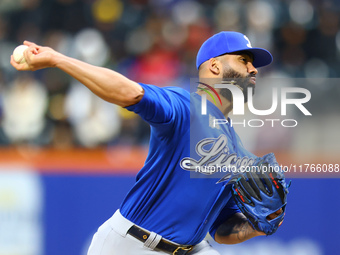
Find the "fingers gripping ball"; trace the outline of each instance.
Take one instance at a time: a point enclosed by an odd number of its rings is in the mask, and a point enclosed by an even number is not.
[[[17,47],[16,47],[13,52],[13,55],[14,61],[18,63],[18,64],[22,64],[26,62],[26,60],[23,54],[24,54],[24,53],[28,48],[29,47],[25,45],[21,45]]]
[[[273,234],[282,223],[284,218],[287,201],[288,187],[281,169],[273,168],[270,167],[273,162],[269,162],[263,158],[256,163],[257,170],[247,172],[240,174],[239,178],[233,185],[233,197],[236,203],[242,212],[255,229],[269,235]],[[278,214],[279,211],[281,213],[276,217],[272,217],[273,215]]]

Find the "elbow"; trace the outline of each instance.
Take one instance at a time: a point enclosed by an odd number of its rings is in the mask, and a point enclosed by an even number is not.
[[[215,241],[219,244],[228,244],[224,242],[220,239],[215,239]]]
[[[130,81],[128,83],[121,87],[124,89],[121,91],[124,98],[124,99],[121,106],[123,107],[127,107],[138,103],[139,102],[140,102],[144,95],[144,90],[142,86],[137,83]]]
[[[230,238],[227,237],[229,236],[219,236],[216,232],[215,237],[216,238],[214,238],[217,243],[222,244],[234,244],[230,242]]]
[[[214,239],[217,243],[221,244],[225,244],[224,243],[221,237],[216,233],[215,234]]]
[[[130,95],[127,96],[123,98],[123,101],[122,99],[119,103],[115,103],[122,107],[126,107],[136,104],[141,101],[142,97],[143,99],[144,92],[143,90],[143,93],[136,94]]]
[[[144,95],[144,89],[139,85],[137,86],[131,87],[128,89],[125,88],[119,91],[115,90],[111,91],[107,95],[105,99],[107,101],[114,104],[118,105],[122,107],[127,107],[136,104],[141,101]]]
[[[227,236],[222,238],[215,237],[215,241],[220,244],[225,244],[229,245],[241,243],[243,241],[237,241],[234,239],[228,238]]]

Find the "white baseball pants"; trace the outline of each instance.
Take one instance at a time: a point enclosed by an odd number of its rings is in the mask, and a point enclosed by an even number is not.
[[[88,251],[88,255],[169,255],[169,253],[157,250],[153,250],[152,247],[155,247],[158,243],[151,243],[146,240],[145,244],[142,242],[127,233],[130,228],[135,223],[133,223],[122,216],[118,209],[113,216],[102,225],[100,226],[98,230],[94,235],[90,246]],[[189,255],[220,255],[217,251],[212,248],[207,241],[202,241],[201,243],[197,244],[191,252],[189,252]],[[153,239],[160,241],[161,236],[154,234],[157,237]],[[146,243],[150,247],[145,247]]]

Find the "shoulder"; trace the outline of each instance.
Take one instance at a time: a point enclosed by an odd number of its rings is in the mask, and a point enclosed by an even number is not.
[[[144,96],[149,99],[158,100],[166,100],[173,103],[177,101],[178,102],[190,102],[190,92],[180,87],[171,86],[167,87],[159,87],[154,85],[139,83],[143,88],[144,90]]]
[[[184,99],[190,100],[190,95],[189,91],[186,90],[180,87],[170,86],[172,87],[164,87],[163,89],[168,92],[177,96]]]

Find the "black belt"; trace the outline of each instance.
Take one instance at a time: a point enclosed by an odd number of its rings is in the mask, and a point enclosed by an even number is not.
[[[162,238],[158,244],[157,244],[156,248],[162,251],[167,252],[173,255],[185,255],[189,253],[193,248],[193,246],[179,246],[171,243]],[[128,231],[127,233],[144,243],[149,238],[150,234],[150,233],[142,229],[135,225],[133,225]]]

